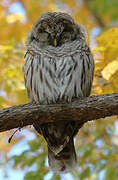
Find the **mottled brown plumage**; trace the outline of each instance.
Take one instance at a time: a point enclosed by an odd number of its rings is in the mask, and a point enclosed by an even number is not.
[[[24,66],[24,73],[25,83],[30,101],[40,102],[42,104],[47,104],[63,102],[71,102],[73,98],[85,97],[90,95],[93,77],[94,67],[94,63],[92,55],[90,50],[86,43],[85,32],[83,27],[75,23],[71,16],[65,13],[57,12],[53,13],[47,13],[43,15],[37,20],[28,36],[26,41],[27,51],[25,56],[26,62]],[[54,172],[65,172],[73,168],[76,164],[76,155],[74,147],[73,138],[78,133],[78,129],[83,125],[73,121],[65,122],[60,121],[60,122],[49,123],[40,125],[39,126],[38,121],[34,126],[38,133],[44,136],[48,146],[48,152],[49,164],[51,168]]]

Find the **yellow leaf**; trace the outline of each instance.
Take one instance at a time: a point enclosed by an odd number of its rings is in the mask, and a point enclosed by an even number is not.
[[[103,92],[102,87],[100,86],[98,86],[94,88],[95,93],[98,94],[102,94]]]
[[[101,46],[105,48],[103,54],[104,52],[104,61],[107,63],[111,62],[115,59],[117,58],[118,46],[118,28],[111,28],[101,34],[98,38],[97,40],[100,47],[101,47]]]
[[[113,61],[106,66],[101,73],[103,74],[101,75],[105,78],[103,79],[109,80],[112,75],[118,70],[118,57],[117,59]]]
[[[105,51],[105,47],[101,46],[99,47],[98,47],[91,51],[94,53],[97,52],[104,52]]]
[[[95,72],[100,71],[102,70],[100,69],[103,69],[105,65],[105,62],[99,62],[95,64]]]
[[[5,52],[3,51],[10,50],[14,47],[10,45],[0,45],[0,51]]]
[[[24,15],[18,14],[11,14],[9,15],[8,15],[6,19],[8,23],[16,23],[14,22],[19,21],[23,19],[24,19]]]
[[[112,83],[109,84],[104,86],[103,89],[103,94],[110,94],[114,93],[114,88],[112,84]]]
[[[108,30],[101,34],[98,38],[98,43],[106,47],[110,45],[111,46],[116,46],[116,44],[118,41],[118,28],[112,28]]]

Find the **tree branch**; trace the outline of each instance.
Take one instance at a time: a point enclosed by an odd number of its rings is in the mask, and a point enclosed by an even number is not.
[[[105,27],[105,25],[102,20],[97,13],[96,10],[91,7],[91,0],[84,0],[85,3],[87,8],[89,9],[91,13],[94,17],[98,25],[103,28]]]
[[[39,123],[43,123],[59,121],[66,121],[73,120],[80,121],[80,123],[84,123],[88,121],[95,120],[99,118],[103,118],[107,116],[118,115],[118,94],[109,94],[105,95],[93,97],[81,98],[82,99],[75,100],[71,103],[67,103],[47,105],[42,105],[30,103],[22,105],[10,107],[2,110],[0,112],[0,132],[6,131],[15,128],[31,125],[36,121],[39,121]]]

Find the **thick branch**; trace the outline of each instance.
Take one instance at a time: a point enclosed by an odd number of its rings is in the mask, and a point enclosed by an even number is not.
[[[107,116],[118,115],[118,94],[109,94],[107,95],[84,98],[76,100],[75,99],[72,103],[64,104],[42,105],[30,103],[22,105],[10,107],[2,110],[0,112],[0,132],[6,131],[11,129],[25,126],[33,124],[35,121],[39,121],[39,123],[44,123],[58,121],[65,121],[74,120],[79,121],[82,123],[100,118],[103,118]]]

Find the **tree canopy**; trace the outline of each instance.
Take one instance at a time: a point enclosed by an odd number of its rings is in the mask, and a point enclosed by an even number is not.
[[[117,11],[118,5],[118,1],[114,0],[67,0],[22,0],[17,1],[15,0],[0,0],[0,27],[1,31],[0,36],[0,107],[1,109],[16,105],[23,104],[28,102],[26,91],[24,84],[24,80],[22,68],[24,63],[25,45],[26,34],[31,30],[32,25],[40,16],[42,14],[48,11],[64,11],[72,15],[76,22],[84,25],[87,30],[87,44],[91,47],[95,62],[95,72],[93,86],[91,95],[99,95],[118,92],[118,23],[118,15]],[[75,144],[78,156],[78,165],[77,169],[70,172],[68,176],[64,175],[57,176],[50,172],[47,163],[47,152],[46,143],[42,137],[38,135],[35,130],[31,127],[24,128],[15,134],[10,144],[8,142],[9,137],[12,135],[13,131],[5,132],[0,134],[0,173],[9,178],[10,180],[10,171],[14,173],[18,172],[20,179],[30,180],[49,179],[56,180],[70,178],[84,180],[84,179],[101,180],[116,180],[118,176],[118,120],[117,116],[113,116],[100,119],[99,121],[91,122],[85,124],[76,137]]]

